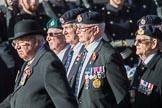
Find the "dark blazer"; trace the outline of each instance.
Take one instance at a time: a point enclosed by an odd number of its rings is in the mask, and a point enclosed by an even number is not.
[[[119,104],[123,103],[123,101],[128,94],[129,83],[128,80],[126,73],[120,54],[115,51],[110,44],[103,40],[101,40],[101,41],[97,48],[94,50],[95,54],[95,55],[92,54],[92,56],[97,56],[96,57],[91,57],[86,67],[86,71],[90,67],[93,71],[91,71],[92,75],[92,77],[91,79],[89,74],[88,78],[89,76],[89,81],[88,88],[86,88],[87,85],[85,81],[87,76],[86,72],[84,72],[84,74],[82,78],[81,85],[79,92],[78,99],[79,108],[116,108],[117,106],[117,104]],[[95,76],[94,71],[96,68],[103,68],[96,72],[100,74],[97,79],[93,76]],[[71,76],[71,84],[74,88],[74,81],[76,74],[75,72],[72,78]],[[122,105],[121,108],[129,108],[127,105],[129,102]],[[76,65],[80,63],[76,61],[74,65]]]
[[[21,72],[16,81],[14,92],[5,100],[0,104],[0,108],[64,108],[66,105],[66,108],[77,108],[77,103],[75,98],[73,95],[68,83],[66,76],[65,70],[63,65],[57,56],[49,49],[46,48],[48,47],[43,47],[43,49],[39,51],[36,55],[34,60],[31,65],[29,69],[31,73],[27,77],[26,81],[24,85],[20,85],[20,82],[22,74],[26,64],[22,67]]]
[[[140,71],[139,67],[138,67],[136,72],[134,76],[133,88],[135,88],[135,100],[134,107],[132,108],[162,108],[162,55],[160,51],[149,61],[149,63],[144,67],[143,71]],[[149,85],[153,85],[153,87],[149,94],[146,90],[149,90],[147,89],[152,87]],[[146,86],[141,86],[141,84],[145,85]]]

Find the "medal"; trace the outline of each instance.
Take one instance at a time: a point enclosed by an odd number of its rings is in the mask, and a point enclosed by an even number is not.
[[[101,81],[99,79],[95,79],[93,82],[93,87],[96,88],[100,88],[101,84]]]

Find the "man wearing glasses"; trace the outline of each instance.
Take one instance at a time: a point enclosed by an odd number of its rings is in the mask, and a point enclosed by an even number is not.
[[[47,35],[46,39],[48,43],[51,50],[58,56],[61,61],[63,61],[61,60],[65,57],[63,56],[67,56],[67,54],[66,54],[68,51],[70,47],[66,42],[65,39],[65,37],[62,32],[63,27],[62,29],[61,24],[58,19],[54,18],[52,18],[48,21],[47,26],[46,24],[48,30],[47,31]]]
[[[123,63],[120,54],[106,41],[102,38],[105,28],[105,24],[104,20],[103,15],[97,12],[88,12],[80,14],[77,17],[77,34],[79,38],[79,41],[83,43],[84,47],[84,50],[82,50],[81,57],[75,61],[76,64],[80,64],[75,75],[73,79],[74,83],[73,81],[74,94],[78,100],[79,106],[79,108],[130,108],[129,103],[129,92],[128,94],[129,83]]]
[[[139,29],[136,34],[136,38],[134,44],[136,48],[136,54],[140,57],[141,61],[141,64],[137,67],[136,72],[134,76],[131,93],[131,97],[133,105],[133,108],[162,108],[162,65],[162,55],[160,51],[160,42],[162,39],[162,33],[159,29],[152,25],[148,25],[146,24],[139,28]]]
[[[25,62],[21,69],[21,70],[17,75],[14,89],[13,93],[8,96],[0,105],[0,108],[60,108],[64,105],[68,108],[77,108],[77,103],[75,98],[71,90],[66,77],[65,70],[63,65],[55,53],[52,52],[49,48],[44,45],[45,41],[43,35],[43,33],[38,23],[34,20],[23,20],[15,24],[14,33],[15,33],[14,37],[13,37],[9,39],[13,41],[12,45],[16,50],[21,59],[23,59]]]

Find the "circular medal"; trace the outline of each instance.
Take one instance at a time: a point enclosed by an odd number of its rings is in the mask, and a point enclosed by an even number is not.
[[[99,79],[95,79],[93,82],[93,87],[95,88],[99,88],[101,85],[101,81]]]

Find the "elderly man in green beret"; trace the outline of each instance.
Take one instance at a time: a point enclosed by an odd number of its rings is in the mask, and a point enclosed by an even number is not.
[[[68,53],[68,49],[70,48],[70,45],[67,44],[65,40],[65,36],[63,35],[62,30],[61,24],[58,19],[54,18],[52,18],[48,21],[47,26],[48,31],[47,29],[47,35],[46,39],[48,43],[51,50],[55,53],[56,53],[56,54],[59,58],[61,61],[67,54],[65,53]]]
[[[134,44],[136,48],[136,54],[140,57],[141,61],[139,65],[137,66],[135,76],[134,74],[134,78],[131,92],[132,102],[134,107],[132,108],[162,108],[162,64],[162,54],[160,51],[160,43],[159,43],[162,39],[162,33],[159,29],[152,25],[146,25],[148,24],[144,25],[137,31],[136,36],[135,42]]]

